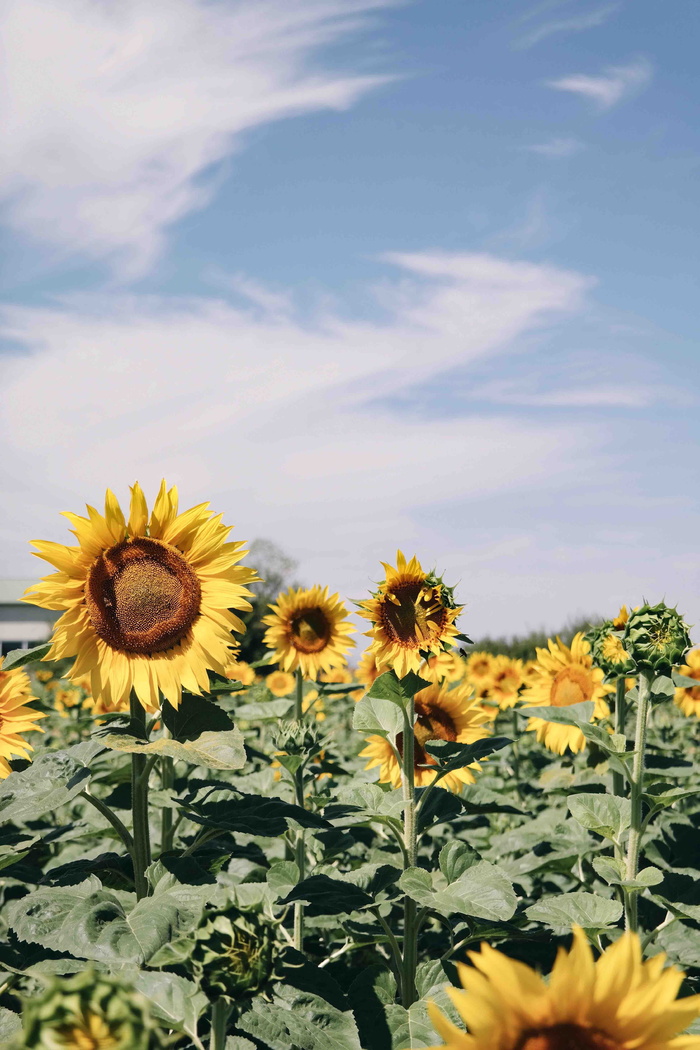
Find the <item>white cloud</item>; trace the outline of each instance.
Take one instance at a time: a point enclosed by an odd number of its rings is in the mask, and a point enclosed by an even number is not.
[[[652,67],[646,59],[639,59],[627,65],[610,67],[602,75],[594,76],[583,74],[574,74],[546,82],[547,86],[553,89],[577,94],[593,102],[602,109],[610,108],[634,92],[641,90],[651,81]]]
[[[368,13],[389,6],[394,0],[219,0],[122,0],[118,3],[96,3],[92,0],[6,0],[0,19],[5,51],[5,100],[0,119],[0,199],[5,201],[4,218],[11,228],[47,245],[57,253],[116,258],[124,276],[137,274],[149,266],[162,248],[165,230],[186,213],[207,203],[212,191],[212,167],[234,153],[248,129],[280,119],[320,109],[345,109],[386,78],[317,69],[314,61],[319,49],[358,31]]]
[[[623,382],[607,385],[584,385],[535,391],[508,381],[500,382],[496,381],[470,390],[470,400],[480,400],[497,404],[527,407],[571,408],[642,408],[659,402],[676,398],[676,392]]]
[[[554,34],[570,32],[577,32],[597,27],[605,23],[620,7],[620,3],[612,3],[583,14],[549,20],[528,32],[515,43],[517,48],[527,48],[536,44]]]
[[[384,321],[352,323],[326,311],[302,323],[253,284],[254,305],[238,309],[225,299],[165,299],[120,295],[68,301],[52,309],[12,306],[3,310],[1,334],[32,352],[7,359],[0,408],[0,445],[6,480],[2,574],[31,573],[26,541],[33,536],[66,537],[57,511],[100,500],[107,483],[123,494],[136,477],[152,492],[162,475],[181,485],[187,502],[210,498],[243,537],[269,536],[300,557],[305,578],[326,580],[347,594],[358,596],[397,544],[418,548],[429,562],[442,552],[437,536],[428,540],[418,521],[425,509],[464,500],[478,504],[506,493],[513,499],[569,485],[571,457],[586,470],[596,461],[600,433],[593,428],[519,420],[503,412],[455,418],[420,418],[391,407],[391,396],[458,364],[503,358],[521,339],[581,308],[590,280],[576,273],[488,256],[432,252],[389,255],[404,275],[379,289],[386,312]]]
[[[572,156],[579,152],[584,148],[584,144],[578,139],[571,137],[556,137],[546,142],[532,145],[527,148],[531,151],[552,159],[558,159]]]

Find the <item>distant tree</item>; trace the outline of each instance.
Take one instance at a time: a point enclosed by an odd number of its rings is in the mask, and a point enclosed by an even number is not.
[[[497,638],[485,637],[476,641],[474,645],[474,650],[487,651],[495,655],[502,654],[525,660],[536,659],[536,648],[546,648],[548,638],[560,637],[565,644],[569,646],[575,634],[580,631],[586,632],[590,626],[599,624],[603,620],[599,616],[567,622],[559,631],[547,633],[542,630],[531,632],[525,635],[516,635],[509,638],[503,637]],[[467,652],[473,651],[469,648]]]
[[[242,614],[241,618],[246,625],[246,633],[241,637],[239,659],[251,663],[261,659],[268,652],[262,641],[267,627],[260,621],[269,612],[268,605],[276,599],[280,592],[292,586],[300,586],[293,578],[298,563],[271,541],[264,539],[255,539],[250,546],[250,551],[245,563],[255,568],[262,581],[250,585],[250,590],[254,592],[253,607],[251,612]]]

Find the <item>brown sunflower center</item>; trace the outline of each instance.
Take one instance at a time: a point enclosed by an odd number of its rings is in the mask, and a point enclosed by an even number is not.
[[[576,1024],[558,1024],[545,1028],[525,1031],[512,1050],[622,1050],[622,1046],[598,1029],[585,1028]]]
[[[179,642],[188,632],[200,612],[201,590],[197,575],[180,552],[158,540],[142,537],[123,542],[104,552],[89,570],[85,591],[87,607],[94,630],[111,648],[129,653],[146,654],[165,651]]]
[[[314,653],[322,651],[327,645],[331,634],[331,624],[323,610],[317,606],[302,610],[291,619],[290,630],[290,639],[293,646],[302,653]]]
[[[381,603],[381,623],[390,640],[405,648],[422,649],[426,640],[439,636],[447,620],[447,611],[436,596],[436,591],[432,588],[425,588],[423,582],[411,582],[396,586],[385,595]]]
[[[551,685],[550,694],[550,705],[555,706],[568,706],[590,700],[594,691],[594,683],[590,673],[586,668],[575,665],[571,665],[558,672]]]
[[[436,705],[422,702],[416,698],[415,703],[416,722],[414,728],[414,766],[431,765],[436,764],[434,759],[425,751],[424,746],[429,740],[438,740],[455,741],[457,737],[456,726],[451,716],[448,712]],[[398,752],[403,758],[403,733],[398,733],[396,743]]]

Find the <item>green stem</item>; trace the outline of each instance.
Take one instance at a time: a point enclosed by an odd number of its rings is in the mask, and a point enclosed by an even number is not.
[[[380,913],[378,909],[372,909],[383,929],[386,935],[390,945],[395,966],[399,995],[403,999],[402,983],[403,973],[402,975],[403,966],[402,953],[397,939],[387,922]]]
[[[651,686],[651,675],[643,670],[639,676],[634,752],[630,787],[631,823],[628,841],[625,874],[628,881],[637,878],[642,830],[642,797],[644,786],[644,768],[646,737]],[[638,926],[638,891],[630,889],[626,894],[625,923],[627,929],[637,933]]]
[[[404,724],[401,777],[404,806],[404,832],[405,862],[407,867],[416,867],[417,858],[416,808],[414,771],[415,765],[415,743],[414,739],[415,705],[412,696],[404,714]],[[407,895],[404,899],[404,923],[402,984],[402,1002],[405,1009],[418,999],[415,986],[415,978],[417,966],[417,944],[416,903]]]
[[[174,842],[173,811],[169,806],[164,806],[161,817],[161,834],[160,849],[162,854],[172,850]],[[174,782],[174,762],[170,756],[162,756],[160,764],[161,786],[163,790],[168,791],[172,789]]]
[[[297,668],[295,675],[295,704],[294,717],[297,722],[302,721],[303,715],[303,675],[301,669]]]
[[[303,952],[304,926],[304,905],[300,902],[295,902],[293,932],[294,946],[299,952]],[[298,723],[304,720],[303,704],[303,675],[301,669],[297,668],[295,675],[295,719]],[[306,855],[305,851],[304,830],[300,829],[297,836],[294,850],[295,860],[299,873],[300,882],[305,876],[305,865]],[[296,805],[304,809],[304,767],[303,765],[294,773],[294,792]]]
[[[626,697],[626,681],[624,676],[617,679],[616,684],[615,707],[615,734],[626,736],[626,716],[627,712]],[[623,797],[626,793],[626,788],[624,775],[620,772],[614,771],[612,775],[612,782],[613,792],[616,796]]]
[[[148,883],[145,873],[151,861],[150,848],[148,801],[148,777],[144,775],[146,771],[147,759],[145,755],[134,753],[132,757],[131,779],[132,793],[132,829],[134,846],[133,855],[135,888],[138,901],[148,895]],[[140,731],[139,736],[145,737],[146,729],[145,712],[133,689],[130,700],[130,710],[131,720]]]
[[[228,1003],[223,999],[218,999],[212,1004],[211,1019],[210,1050],[224,1050],[226,1040],[227,1024],[231,1009]]]
[[[132,836],[120,819],[102,800],[90,794],[87,790],[80,791],[80,796],[85,799],[105,817],[112,826],[119,836],[128,852],[132,855],[134,848],[134,844]]]

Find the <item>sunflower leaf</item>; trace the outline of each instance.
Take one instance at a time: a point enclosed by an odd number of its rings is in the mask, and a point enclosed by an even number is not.
[[[181,803],[188,819],[205,826],[228,831],[239,832],[266,837],[277,837],[284,834],[288,827],[287,821],[292,820],[301,826],[316,829],[333,827],[328,821],[318,815],[275,797],[266,797],[239,792],[230,787],[228,798],[222,798],[223,791],[217,792],[220,797],[215,801]]]
[[[479,861],[462,871],[458,878],[448,884],[444,876],[433,876],[422,868],[408,868],[399,879],[399,887],[410,897],[422,906],[446,916],[459,914],[500,921],[508,920],[515,911],[517,900],[511,881],[502,869],[484,861]]]
[[[692,688],[700,686],[700,679],[694,678],[684,675],[679,672],[673,671],[672,674],[672,681],[675,686],[682,688]]]
[[[232,721],[221,707],[208,701],[202,697],[196,697],[191,694],[184,693],[179,707],[175,708],[166,699],[163,704],[161,713],[164,724],[176,741],[188,741],[193,740],[206,732],[226,732],[233,728]]]
[[[20,772],[13,772],[0,783],[0,817],[3,821],[26,822],[36,820],[48,812],[52,812],[78,795],[88,784],[91,774],[89,769],[66,751],[57,751],[39,755],[30,766]]]
[[[558,931],[569,932],[573,925],[579,925],[585,930],[598,931],[606,929],[618,922],[622,914],[622,905],[617,901],[584,891],[560,894],[540,900],[526,909],[526,916],[533,921],[543,923]]]
[[[611,840],[619,840],[621,834],[631,826],[631,800],[604,793],[580,793],[568,797],[567,806],[573,817],[586,829]]]
[[[439,768],[445,772],[463,768],[512,743],[511,739],[503,737],[493,737],[479,740],[471,744],[458,743],[453,741],[435,740],[427,742],[424,746],[425,751],[430,755],[438,760]],[[420,767],[422,768],[434,768],[433,764]]]
[[[398,733],[402,732],[404,727],[404,720],[402,712],[396,703],[380,697],[373,697],[368,693],[356,705],[353,714],[353,728],[359,732],[379,735],[395,739]]]
[[[39,645],[29,649],[19,649],[13,650],[6,654],[3,660],[3,671],[7,671],[21,667],[29,663],[42,660],[50,651],[52,643],[48,642]]]
[[[310,916],[345,914],[371,906],[374,902],[372,897],[359,887],[351,883],[322,874],[309,876],[298,884],[278,903],[286,905],[299,901],[307,903],[306,913]]]
[[[560,724],[579,726],[583,723],[589,723],[593,716],[595,705],[591,700],[564,707],[552,706],[524,707],[516,709],[522,716],[539,718],[545,721]]]
[[[237,1021],[237,1028],[245,1032],[270,1050],[289,1050],[289,1046],[302,1047],[306,1050],[362,1050],[356,1023],[351,1011],[338,1009],[319,996],[298,991],[283,985],[277,985],[277,993],[271,1002],[255,999],[250,1010],[243,1013]]]
[[[245,751],[243,737],[236,727],[224,732],[204,732],[193,740],[179,741],[167,738],[162,738],[145,743],[132,735],[108,733],[101,739],[104,746],[112,750],[147,755],[166,755],[174,759],[205,766],[215,769],[241,769],[245,763]]]
[[[430,683],[411,671],[400,680],[393,671],[388,671],[377,677],[366,695],[371,698],[389,701],[404,709],[407,703],[417,693],[423,689],[428,687]]]
[[[209,1002],[205,994],[191,981],[174,973],[141,971],[134,975],[133,983],[136,988],[150,1000],[155,1016],[166,1022],[168,1027],[183,1031],[192,1036],[197,1034],[197,1021],[209,1006]]]

